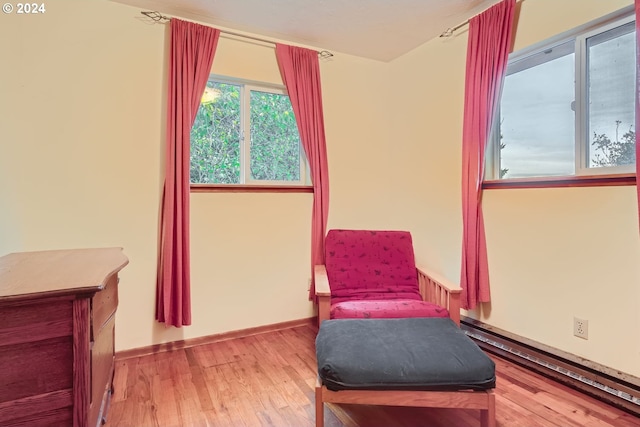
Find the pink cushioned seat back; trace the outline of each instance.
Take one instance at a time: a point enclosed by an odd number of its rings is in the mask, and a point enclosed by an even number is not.
[[[334,230],[329,230],[325,240],[325,261],[328,278],[331,288],[331,304],[352,300],[410,299],[421,300],[419,290],[411,234],[405,231]]]

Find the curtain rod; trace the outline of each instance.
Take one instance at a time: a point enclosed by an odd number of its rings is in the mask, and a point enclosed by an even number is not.
[[[470,19],[467,20],[453,27],[448,28],[438,36],[441,38],[447,38],[452,36],[455,31],[459,29],[468,24],[469,24],[470,20]],[[521,3],[526,0],[516,0],[516,5],[520,4]]]
[[[155,22],[164,24],[165,23],[170,22],[171,18],[160,13],[156,11],[140,11],[141,14],[146,16]],[[276,43],[270,40],[225,30],[219,30],[225,34],[252,40],[270,44],[275,46]],[[334,56],[333,53],[326,50],[317,51],[320,58],[324,59],[329,58]]]
[[[441,38],[444,38],[451,37],[455,31],[461,28],[469,23],[469,19],[453,27],[448,28],[438,36]]]

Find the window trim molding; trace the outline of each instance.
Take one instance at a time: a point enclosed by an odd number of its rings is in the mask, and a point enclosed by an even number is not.
[[[501,179],[487,180],[483,181],[482,186],[482,190],[503,189],[519,189],[544,188],[583,187],[622,186],[637,185],[637,178],[635,173],[626,174],[621,174],[569,176],[558,176],[546,177],[524,178]]]
[[[235,184],[190,184],[190,192],[193,193],[314,193],[314,189],[313,186],[307,185],[257,185]]]

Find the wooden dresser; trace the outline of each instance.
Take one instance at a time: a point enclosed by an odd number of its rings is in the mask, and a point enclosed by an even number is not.
[[[120,248],[105,248],[15,253],[0,257],[0,426],[59,427],[92,427],[100,425],[107,409],[112,388],[114,365],[114,337],[115,315],[118,302],[118,273],[129,261]]]

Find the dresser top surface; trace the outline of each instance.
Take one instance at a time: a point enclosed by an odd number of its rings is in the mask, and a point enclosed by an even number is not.
[[[121,248],[96,248],[14,253],[0,257],[0,302],[8,300],[48,296],[54,296],[84,293],[91,294],[103,289],[109,277],[121,270],[129,262]]]

